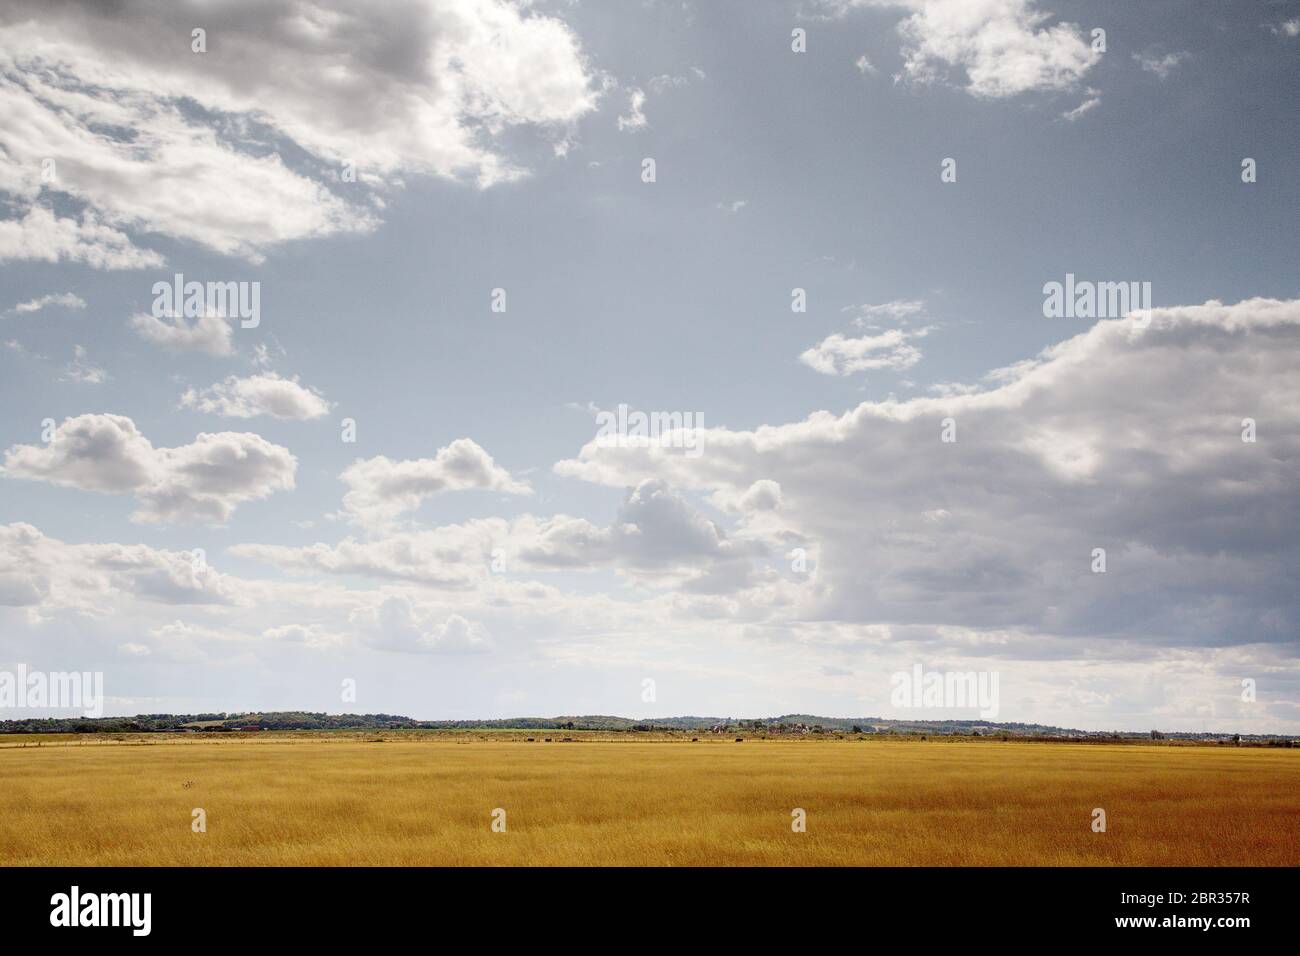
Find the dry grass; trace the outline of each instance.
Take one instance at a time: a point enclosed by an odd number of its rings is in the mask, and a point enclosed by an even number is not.
[[[1300,752],[1263,749],[999,743],[746,741],[553,743],[457,738],[387,740],[261,737],[157,742],[157,737],[105,745],[52,740],[38,748],[11,737],[0,748],[0,863],[35,865],[492,865],[496,864],[803,865],[1300,865]],[[496,806],[507,810],[507,833],[490,832],[490,814]],[[1108,833],[1093,833],[1090,826],[1094,806],[1107,810]],[[191,833],[191,809],[207,810],[207,833]],[[791,809],[807,810],[807,833],[791,832]]]

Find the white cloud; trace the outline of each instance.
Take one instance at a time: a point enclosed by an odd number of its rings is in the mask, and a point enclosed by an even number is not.
[[[483,653],[492,650],[492,641],[484,626],[454,613],[440,618],[432,611],[404,596],[387,597],[379,605],[358,609],[351,614],[350,623],[364,633],[369,644],[379,649],[411,653]]]
[[[748,512],[778,510],[781,505],[781,489],[778,483],[769,479],[760,479],[752,484],[739,499],[738,504],[741,510]]]
[[[655,93],[661,93],[666,90],[685,86],[690,82],[688,77],[681,75],[662,74],[651,78],[647,84]],[[703,75],[697,71],[696,76],[703,79]]]
[[[1148,51],[1138,53],[1133,53],[1133,58],[1143,70],[1155,74],[1159,79],[1164,80],[1173,72],[1175,68],[1191,55],[1186,52],[1174,52],[1162,55]]]
[[[635,131],[645,128],[647,124],[646,117],[642,109],[646,100],[646,93],[641,88],[631,88],[628,92],[628,112],[617,117],[617,126],[620,131]]]
[[[530,494],[531,490],[526,482],[516,481],[505,469],[498,466],[484,449],[468,438],[461,438],[440,449],[432,459],[392,460],[384,456],[357,460],[339,476],[349,488],[343,499],[344,508],[350,520],[367,526],[380,527],[419,507],[423,499],[443,492],[476,489],[496,491],[509,494]]]
[[[74,353],[73,358],[64,368],[60,376],[61,380],[82,384],[101,384],[108,380],[109,376],[105,370],[91,364],[87,360],[87,350],[79,344],[74,346]]]
[[[1292,38],[1300,35],[1300,18],[1284,21],[1277,25],[1270,25],[1269,29],[1274,35]]]
[[[597,97],[578,40],[563,22],[507,0],[398,0],[379,9],[360,9],[339,0],[274,0],[230,12],[143,0],[127,0],[108,9],[93,2],[50,4],[14,0],[0,15],[0,84],[0,190],[19,211],[17,219],[0,223],[0,258],[69,259],[109,269],[161,264],[159,254],[134,247],[124,230],[162,234],[256,262],[272,247],[292,240],[372,230],[382,201],[375,191],[398,186],[408,173],[469,179],[484,187],[525,173],[491,145],[493,136],[515,126],[566,127],[594,107]],[[55,218],[34,203],[42,190],[60,193],[85,206],[83,219]],[[206,22],[207,53],[190,52],[190,30]],[[356,162],[357,183],[340,183],[338,171]],[[43,159],[55,159],[54,176],[41,179]]]
[[[910,341],[925,335],[928,330],[922,329],[913,331],[894,329],[875,335],[855,337],[834,333],[800,355],[800,362],[823,374],[844,376],[863,371],[886,369],[898,371],[912,367],[922,358],[922,351]]]
[[[146,313],[137,313],[130,318],[129,323],[132,329],[148,342],[173,351],[194,351],[218,357],[230,356],[233,352],[231,326],[229,320],[217,314],[205,314],[190,320],[178,315],[159,318]]]
[[[164,606],[190,605],[227,606],[235,603],[237,590],[232,580],[213,569],[197,566],[192,553],[160,550],[141,545],[101,544],[71,544],[47,536],[27,523],[0,524],[0,606],[42,607],[47,610],[72,609],[84,614],[96,615],[106,613],[126,599]]]
[[[69,292],[65,293],[49,294],[14,305],[9,311],[15,314],[30,314],[38,312],[50,306],[57,306],[70,309],[86,309],[87,303],[74,293]]]
[[[0,475],[10,478],[45,481],[61,486],[113,494],[133,494],[141,505],[131,518],[144,522],[226,522],[240,503],[265,498],[277,490],[292,490],[297,461],[287,450],[251,433],[200,433],[191,444],[170,448],[155,448],[137,429],[131,418],[108,414],[87,414],[64,420],[56,429],[51,441],[43,445],[15,445],[6,450]]]
[[[262,633],[263,638],[271,641],[292,643],[311,648],[325,648],[337,646],[343,643],[343,637],[327,630],[318,624],[288,624],[265,629]]]
[[[646,90],[640,86],[627,87],[627,110],[617,118],[617,129],[623,132],[635,132],[646,128],[648,124],[644,109],[648,96]],[[644,85],[650,92],[659,95],[671,90],[687,86],[692,81],[688,75],[659,74],[650,78]],[[692,68],[691,73],[699,80],[707,80],[707,75],[698,68]],[[610,88],[618,87],[618,83],[611,77],[605,80]]]
[[[102,223],[94,213],[87,211],[78,219],[67,217],[56,218],[52,212],[39,206],[30,206],[20,218],[0,220],[0,262],[22,260],[82,263],[97,269],[135,269],[162,265],[165,259],[159,254],[135,247],[124,232]],[[0,149],[5,145],[0,137]]]
[[[952,68],[965,71],[965,89],[974,96],[1001,98],[1033,91],[1070,90],[1100,58],[1073,23],[1046,24],[1053,16],[1039,8],[1034,0],[823,0],[823,8],[838,16],[855,7],[905,8],[910,14],[897,25],[904,42],[901,78],[921,83],[945,79]]]
[[[872,64],[867,56],[863,53],[855,62],[855,66],[862,75],[876,75],[880,71]]]
[[[878,304],[864,304],[843,309],[842,311],[855,312],[854,323],[860,327],[876,327],[876,323],[882,319],[888,319],[896,321],[905,321],[912,316],[922,314],[925,309],[925,302],[921,300],[904,300],[900,299]]]
[[[661,479],[648,478],[635,484],[627,493],[613,522],[603,527],[581,518],[559,515],[543,519],[525,515],[512,523],[508,535],[494,540],[494,546],[504,552],[511,567],[532,571],[590,571],[611,568],[641,588],[668,590],[679,596],[737,594],[760,583],[758,563],[772,549],[763,537],[744,533],[731,536]],[[751,489],[742,507],[759,512],[775,506],[780,491],[771,484]]]
[[[493,577],[492,565],[500,559],[508,572],[567,572],[612,569],[647,587],[675,587],[691,592],[740,589],[753,583],[756,561],[771,550],[762,538],[748,534],[731,537],[659,479],[648,479],[629,491],[614,521],[606,527],[569,515],[477,519],[427,530],[391,532],[364,542],[350,537],[334,545],[319,543],[303,547],[256,544],[235,545],[229,553],[295,573],[359,576],[388,581],[409,582],[445,591],[460,592],[486,589]],[[735,511],[758,514],[780,509],[780,487],[773,481],[759,481],[737,499]]]
[[[309,420],[319,418],[327,414],[331,406],[317,391],[299,384],[297,377],[288,380],[271,371],[242,378],[232,375],[222,382],[201,390],[188,389],[181,398],[182,407],[193,408],[203,412],[238,418],[250,418],[263,414],[282,419]]]
[[[1062,118],[1072,123],[1101,104],[1101,96],[1095,95],[1098,91],[1090,89],[1088,92],[1090,96],[1082,102],[1076,107],[1061,114]]]
[[[442,590],[468,590],[480,583],[488,572],[492,549],[511,536],[510,524],[502,519],[482,519],[425,531],[396,533],[371,541],[358,541],[349,537],[333,545],[322,543],[299,547],[282,545],[245,543],[233,546],[229,551],[234,556],[261,562],[295,574],[321,574],[359,576],[383,580],[411,582]]]
[[[891,625],[917,637],[936,625],[1019,630],[1024,636],[1010,654],[1084,655],[1099,642],[1221,647],[1253,643],[1294,643],[1300,621],[1293,597],[1293,569],[1300,564],[1300,475],[1291,464],[1300,457],[1300,301],[1255,300],[1153,309],[1145,332],[1131,320],[1105,320],[968,394],[865,403],[841,416],[820,412],[802,422],[742,432],[713,427],[704,435],[705,454],[694,460],[653,449],[585,446],[576,459],[556,464],[556,473],[622,488],[653,476],[718,496],[739,496],[759,478],[780,483],[782,521],[817,546],[818,601],[800,609],[804,619]],[[1108,574],[1091,573],[1092,548],[1108,549]],[[1258,421],[1258,443],[1241,441],[1242,419]],[[941,443],[942,420],[955,419],[957,442]]]

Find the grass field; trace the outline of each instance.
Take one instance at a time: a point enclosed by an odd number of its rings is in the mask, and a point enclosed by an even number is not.
[[[108,744],[32,737],[0,739],[0,865],[551,865],[813,865],[1300,865],[1300,753],[1295,750],[980,742],[716,740],[657,742],[491,740],[480,736],[404,736],[373,743],[365,735],[284,737],[265,733],[251,738],[134,738]],[[206,811],[206,833],[191,832],[192,809]],[[1092,832],[1093,808],[1105,809],[1107,832]],[[806,810],[807,832],[792,832],[794,808]],[[506,832],[490,829],[495,808],[505,809]]]

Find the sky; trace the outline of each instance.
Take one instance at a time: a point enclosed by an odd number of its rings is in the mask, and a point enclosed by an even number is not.
[[[973,708],[899,706],[897,672],[997,674],[999,719],[1098,729],[1300,733],[1300,313],[1296,209],[1300,2],[1068,3],[1049,0],[652,0],[622,4],[461,0],[56,3],[3,0],[0,32],[0,669],[103,672],[107,714],[295,709],[453,719],[562,714],[975,718]],[[1132,309],[1045,315],[1047,288],[1075,283],[1140,283]],[[248,309],[161,301],[176,277],[243,290]],[[667,424],[639,435],[636,412]]]

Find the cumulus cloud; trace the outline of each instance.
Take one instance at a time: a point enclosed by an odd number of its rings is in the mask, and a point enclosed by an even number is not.
[[[293,489],[297,460],[287,450],[251,433],[200,433],[192,443],[174,448],[155,448],[128,417],[109,414],[86,414],[64,420],[55,430],[52,439],[44,445],[15,445],[6,450],[0,475],[13,479],[40,480],[61,486],[105,493],[134,495],[140,506],[131,518],[143,522],[190,522],[225,523],[242,502],[265,498],[276,491]]]
[[[331,632],[319,624],[288,624],[265,629],[261,634],[266,640],[294,644],[310,648],[326,648],[336,646],[343,642],[343,637],[336,633]]]
[[[199,605],[226,606],[235,603],[237,590],[229,578],[195,560],[193,553],[159,550],[142,545],[102,544],[72,544],[48,536],[27,523],[0,524],[0,606],[66,608],[93,615],[101,614],[124,598],[162,605]]]
[[[593,108],[597,99],[579,42],[563,22],[508,0],[399,0],[380,9],[360,9],[337,0],[272,0],[263,4],[216,7],[195,1],[127,0],[109,7],[91,2],[48,3],[14,0],[0,13],[0,191],[17,210],[17,217],[0,224],[0,257],[80,261],[105,269],[160,265],[161,255],[133,245],[126,231],[157,233],[258,262],[271,247],[293,240],[372,230],[382,201],[376,191],[398,186],[409,173],[467,179],[484,186],[523,175],[523,170],[491,145],[494,135],[516,126],[567,126]],[[35,203],[44,190],[81,205],[81,218],[57,217]],[[191,52],[191,30],[206,29],[206,52]],[[340,170],[355,162],[356,182],[341,182]]]
[[[631,560],[644,566],[653,566],[698,555],[713,556],[724,548],[724,536],[716,524],[693,508],[662,479],[647,479],[636,486],[628,495],[619,512],[619,528],[635,528],[629,539],[628,553]]]
[[[946,79],[954,68],[965,73],[964,89],[976,96],[999,99],[1033,91],[1059,91],[1073,88],[1100,58],[1073,23],[1048,24],[1053,15],[1039,8],[1035,0],[823,0],[822,7],[839,16],[856,7],[900,8],[910,13],[897,25],[904,42],[901,78],[917,82],[931,82]]]
[[[424,499],[444,492],[477,489],[513,494],[531,494],[528,483],[512,478],[507,470],[497,465],[484,449],[468,438],[461,438],[438,450],[432,459],[393,460],[383,456],[358,460],[348,467],[339,478],[350,488],[343,498],[344,509],[350,520],[365,525],[378,527],[392,522],[405,513],[416,509]]]
[[[194,318],[192,322],[183,316],[166,316],[161,318],[145,313],[136,313],[129,321],[130,326],[140,337],[153,344],[169,350],[181,352],[189,351],[202,353],[217,357],[224,357],[233,354],[231,323],[225,317],[215,314],[205,314]]]
[[[236,545],[229,549],[232,555],[261,562],[291,573],[344,575],[417,583],[427,587],[448,590],[467,590],[480,583],[488,572],[493,550],[504,545],[517,535],[510,522],[499,518],[488,518],[419,531],[392,533],[376,539],[359,541],[349,537],[333,545],[320,542],[306,546],[294,546],[248,543]]]
[[[618,556],[618,541],[638,533],[636,526],[602,527],[584,519],[565,515],[545,517],[523,515],[511,520],[493,517],[421,530],[389,532],[363,541],[349,537],[333,545],[320,542],[304,547],[247,543],[230,548],[233,555],[266,563],[291,573],[344,575],[413,583],[445,591],[469,591],[484,585],[496,561],[509,570],[546,571],[590,570],[614,565]]]
[[[351,614],[350,623],[364,634],[368,644],[379,649],[411,653],[484,653],[492,650],[492,641],[484,626],[455,613],[443,617],[403,595],[395,595],[387,598],[377,605],[358,609]]]
[[[781,505],[781,489],[778,483],[769,479],[760,479],[752,484],[740,497],[738,503],[740,509],[745,512],[766,511],[778,510]]]
[[[297,377],[286,379],[275,373],[264,373],[241,378],[232,375],[222,382],[201,390],[189,389],[182,396],[180,406],[227,417],[246,418],[267,415],[282,419],[309,420],[322,417],[329,412],[330,404],[316,391],[299,384]]]
[[[863,371],[886,369],[899,370],[910,368],[922,358],[922,351],[911,341],[926,334],[924,329],[913,331],[894,329],[875,335],[855,337],[834,333],[800,355],[800,361],[821,374],[844,376]]]
[[[506,549],[525,569],[586,570],[612,567],[643,585],[693,590],[720,588],[735,590],[752,580],[751,560],[765,550],[759,541],[730,539],[720,526],[684,499],[662,479],[647,478],[629,490],[610,526],[600,526],[581,518],[557,516],[543,520],[530,518],[516,523]]]
[[[744,431],[709,429],[706,454],[692,461],[651,448],[613,448],[591,442],[556,472],[619,487],[657,476],[680,487],[739,497],[760,477],[780,483],[782,520],[819,548],[817,602],[801,610],[805,618],[886,624],[918,634],[942,625],[981,631],[1002,628],[1029,636],[1014,653],[1064,656],[1108,640],[1187,647],[1295,642],[1300,623],[1293,597],[1293,570],[1300,560],[1300,386],[1293,372],[1300,355],[1300,301],[1255,300],[1153,309],[1147,329],[1130,320],[1107,320],[963,394],[864,404],[840,416],[819,412],[803,422]],[[1092,573],[1094,548],[1108,552],[1107,574]],[[1242,442],[1243,419],[1257,421],[1258,441]],[[946,417],[954,419],[956,442],[940,441]]]
[[[44,207],[30,206],[20,218],[0,220],[0,262],[19,260],[78,263],[105,270],[134,269],[163,265],[165,260],[158,253],[135,247],[125,232],[105,224],[92,212],[84,212],[80,218],[58,217]],[[5,177],[0,175],[0,195],[4,190]],[[0,138],[0,147],[6,145]]]
[[[57,306],[69,309],[85,309],[87,304],[83,299],[71,292],[63,293],[49,294],[14,305],[9,311],[15,314],[30,314],[38,312],[50,306]]]
[[[737,590],[755,582],[758,561],[770,551],[769,543],[756,535],[730,536],[660,479],[648,479],[629,490],[614,519],[607,527],[570,515],[537,516],[525,514],[512,519],[486,518],[424,530],[390,532],[365,541],[349,537],[334,545],[319,542],[308,547],[245,543],[230,548],[232,555],[259,561],[293,573],[347,575],[410,583],[452,592],[483,589],[495,569],[511,572],[558,572],[614,570],[646,587]],[[746,513],[770,512],[780,508],[780,489],[774,481],[759,481],[738,499],[734,511]]]

